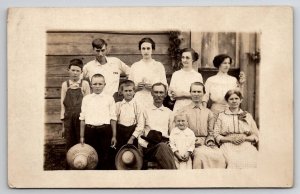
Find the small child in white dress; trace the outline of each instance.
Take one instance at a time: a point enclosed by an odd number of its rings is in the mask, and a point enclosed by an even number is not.
[[[180,113],[176,115],[174,119],[176,127],[171,130],[170,139],[170,146],[175,156],[175,162],[177,169],[192,169],[192,161],[191,156],[195,148],[195,140],[196,138],[194,133],[191,129],[187,127],[187,116],[184,114]]]

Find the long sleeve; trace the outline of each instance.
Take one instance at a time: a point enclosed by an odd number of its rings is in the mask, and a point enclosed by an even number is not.
[[[173,151],[173,153],[179,150],[178,149],[176,146],[175,141],[175,133],[171,133],[169,138],[170,142],[170,146],[172,151]],[[176,129],[172,129],[172,131],[174,130]]]
[[[222,129],[222,122],[218,117],[217,119],[214,126],[214,136],[217,143],[218,144],[220,145],[220,141],[223,136],[220,134]]]
[[[83,70],[82,77],[84,79],[89,80],[88,73],[87,64],[83,66]]]
[[[205,142],[212,141],[216,142],[215,141],[214,134],[214,128],[216,120],[215,116],[210,110],[210,113],[208,115],[208,126],[207,124],[208,128],[208,134],[206,138]]]
[[[81,110],[81,111],[80,115],[79,120],[84,121],[85,120],[86,110],[87,106],[86,108],[87,104],[86,106],[86,97],[84,97],[82,101]]]
[[[193,152],[195,148],[195,144],[196,138],[193,132],[191,134],[190,140],[191,138],[190,143],[188,150],[189,152]]]
[[[136,103],[135,106],[136,104],[137,113],[136,118],[137,116],[137,128],[136,126],[135,130],[132,135],[137,138],[143,133],[143,131],[145,123],[144,121],[145,121],[143,113],[143,111]]]
[[[113,98],[111,96],[111,99],[109,105],[109,109],[110,119],[112,120],[117,121],[116,110],[116,106]]]
[[[67,86],[66,82],[64,82],[62,83],[61,92],[61,100],[60,98],[61,104],[61,111],[60,118],[61,120],[64,119],[65,109],[64,102],[63,104],[66,94],[67,90]]]
[[[159,63],[162,65],[161,71],[159,71],[160,75],[161,82],[163,83],[168,87],[166,76],[165,68],[164,68],[163,64]]]

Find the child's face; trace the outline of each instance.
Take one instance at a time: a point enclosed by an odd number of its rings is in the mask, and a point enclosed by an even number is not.
[[[179,116],[176,116],[175,120],[176,128],[177,126],[180,130],[184,130],[187,126],[187,121],[186,116],[182,115],[178,115]]]
[[[131,86],[123,86],[122,94],[123,94],[125,100],[128,101],[132,100],[134,96],[135,92],[134,91],[134,86],[130,85]]]
[[[69,70],[68,69],[69,73],[70,79],[74,80],[78,80],[79,79],[82,72],[81,68],[77,66],[71,66]]]
[[[105,86],[105,81],[103,77],[93,77],[91,83],[92,83],[91,85],[93,92],[93,93],[100,94],[103,90]]]

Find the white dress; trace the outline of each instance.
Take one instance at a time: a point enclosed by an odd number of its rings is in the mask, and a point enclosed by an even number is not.
[[[162,63],[159,62],[153,59],[150,63],[146,63],[142,60],[136,62],[131,66],[131,70],[128,79],[133,81],[137,87],[139,82],[144,82],[152,85],[155,83],[161,82],[167,86],[167,83],[165,69]],[[141,106],[145,108],[150,107],[153,103],[153,99],[150,91],[145,89],[137,92],[136,93],[134,97],[137,103]]]
[[[172,129],[170,136],[170,146],[173,152],[178,151],[180,155],[184,155],[187,151],[193,152],[195,147],[195,140],[196,138],[193,131],[187,127],[186,129],[182,130],[178,129],[180,128],[174,127],[176,128]],[[191,156],[187,162],[179,162],[177,158],[175,156],[175,163],[177,168],[182,170],[185,169],[192,169],[192,161]]]
[[[211,108],[212,112],[216,114],[225,110],[228,106],[228,105],[224,97],[228,90],[235,89],[239,88],[238,87],[238,80],[234,77],[220,72],[215,75],[208,78],[205,84],[206,93],[203,97],[203,101],[208,101],[208,99],[211,99],[212,103],[212,107]]]
[[[195,82],[199,82],[203,83],[203,79],[201,74],[192,69],[193,70],[187,71],[185,71],[182,69],[173,73],[170,83],[169,94],[169,96],[171,91],[178,92],[182,92],[189,93],[191,84]],[[181,100],[176,100],[173,110],[174,112],[182,108],[187,105],[188,105],[192,102],[191,99],[179,99]]]

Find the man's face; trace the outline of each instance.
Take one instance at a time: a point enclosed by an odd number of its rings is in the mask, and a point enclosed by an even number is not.
[[[151,93],[153,97],[154,102],[157,103],[162,103],[164,99],[166,96],[166,92],[164,86],[160,85],[156,86],[154,86],[151,92]]]
[[[193,102],[201,102],[202,100],[202,98],[204,94],[203,90],[203,86],[199,85],[192,85],[190,95],[191,93],[191,98]]]
[[[103,90],[105,86],[105,81],[103,77],[93,77],[91,82],[91,86],[93,91],[93,93],[98,94],[100,94]]]
[[[128,101],[132,100],[134,96],[134,86],[130,85],[128,86],[123,86],[122,94],[123,94],[125,100]]]
[[[98,48],[94,47],[93,50],[96,57],[98,56],[102,57],[106,56],[107,52],[107,48],[106,45],[103,45],[102,48]]]

